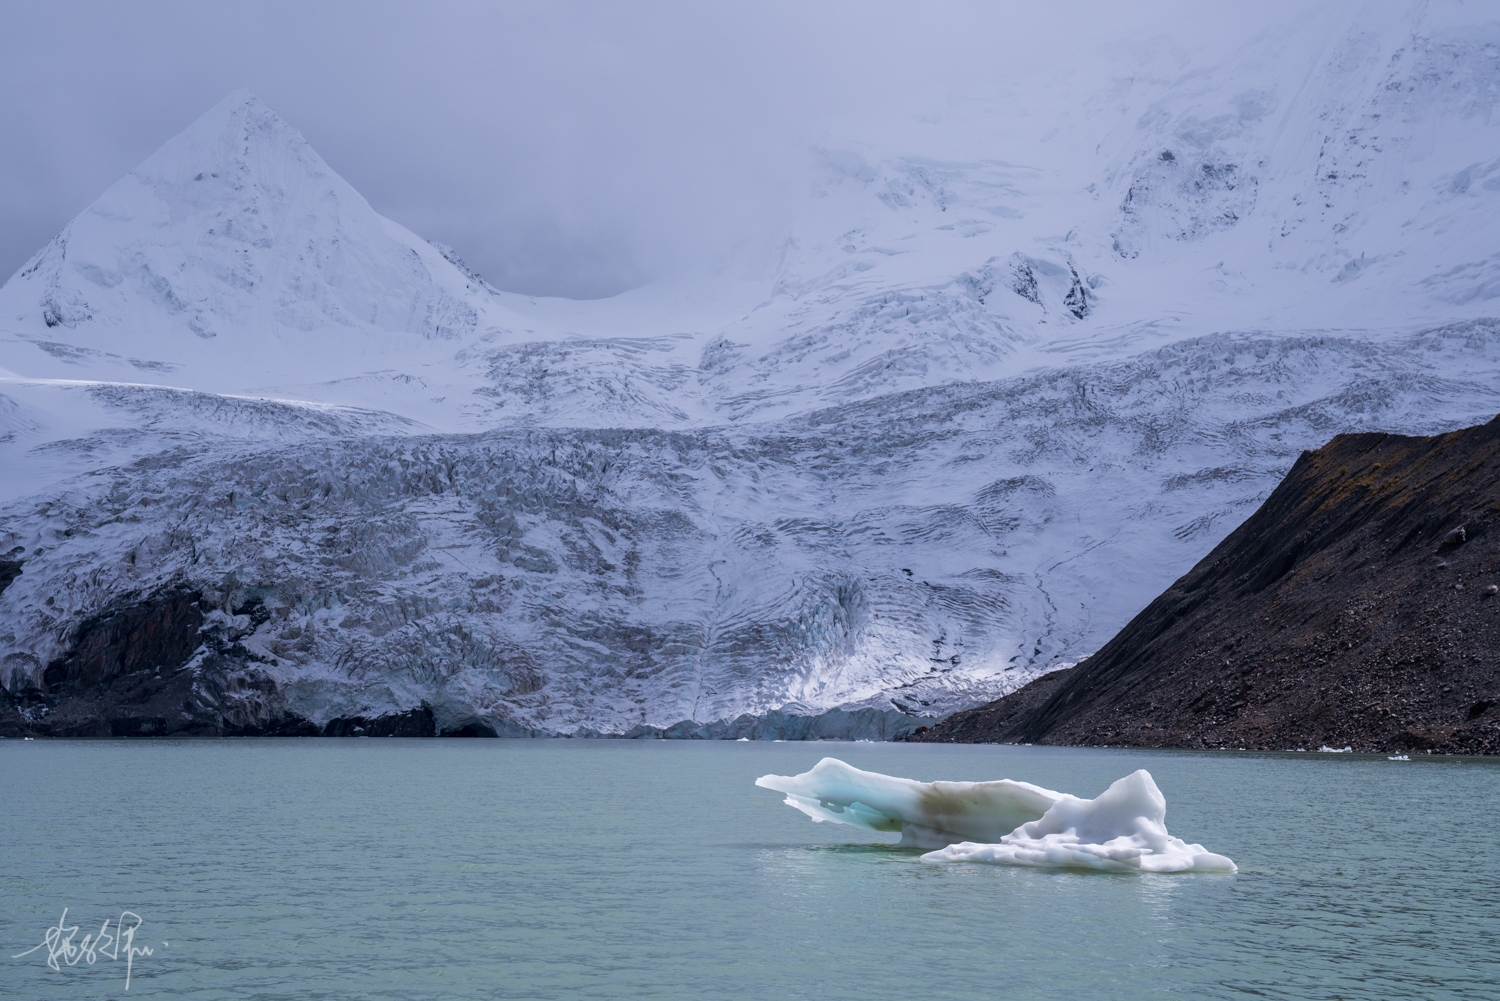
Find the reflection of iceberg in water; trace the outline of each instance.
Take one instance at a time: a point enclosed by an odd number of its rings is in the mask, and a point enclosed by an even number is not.
[[[817,821],[832,821],[884,832],[901,832],[901,845],[942,849],[922,856],[932,861],[971,861],[1039,867],[1076,867],[1124,871],[1238,871],[1232,860],[1170,836],[1165,827],[1165,799],[1147,771],[1141,769],[1119,780],[1097,798],[1088,800],[1012,780],[925,783],[860,770],[834,758],[825,758],[809,771],[796,776],[761,776],[755,785],[785,793],[785,802]]]

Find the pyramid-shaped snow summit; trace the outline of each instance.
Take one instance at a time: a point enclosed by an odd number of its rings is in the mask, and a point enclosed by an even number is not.
[[[364,352],[423,338],[455,338],[473,329],[487,293],[422,239],[380,215],[311,148],[306,139],[246,89],[233,92],[99,197],[0,290],[0,328],[5,356],[0,365],[32,375],[42,365],[130,355],[178,362],[224,362],[265,352],[287,356]],[[27,350],[27,341],[48,350]]]

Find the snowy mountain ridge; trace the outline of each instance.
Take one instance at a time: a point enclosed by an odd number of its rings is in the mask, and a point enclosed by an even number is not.
[[[457,258],[380,216],[257,98],[237,91],[102,196],[0,290],[0,555],[19,569],[0,593],[0,682],[45,717],[49,665],[68,662],[88,623],[117,607],[186,589],[199,596],[198,705],[184,721],[367,718],[429,707],[440,729],[475,725],[498,732],[608,732],[840,709],[920,716],[974,704],[1089,653],[1249,513],[1301,451],[1347,429],[1434,433],[1500,412],[1499,248],[1500,178],[1493,110],[1500,97],[1500,26],[1456,5],[1420,5],[1356,23],[1318,14],[1255,41],[1228,65],[1184,71],[1164,56],[1057,110],[1052,132],[1000,127],[990,106],[960,112],[936,139],[946,156],[824,148],[797,225],[765,266],[647,287],[607,300],[577,303],[496,292]],[[888,734],[867,715],[851,732]]]

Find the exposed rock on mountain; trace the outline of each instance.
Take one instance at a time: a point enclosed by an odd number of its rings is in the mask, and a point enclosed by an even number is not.
[[[1161,747],[1320,748],[1486,754],[1500,752],[1500,417],[1486,425],[1427,438],[1379,434],[1344,435],[1300,458],[1262,507],[1094,655],[1073,669],[1049,674],[999,701],[956,715],[910,739],[939,742],[1014,742]]]

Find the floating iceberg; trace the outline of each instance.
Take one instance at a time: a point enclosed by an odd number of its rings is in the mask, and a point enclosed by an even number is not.
[[[1166,801],[1148,772],[1140,769],[1114,783],[1092,801],[1008,779],[985,782],[922,782],[859,770],[835,758],[825,758],[809,771],[795,776],[762,775],[755,785],[786,794],[785,802],[818,822],[831,821],[878,831],[901,833],[901,845],[941,849],[921,856],[929,861],[968,861],[1039,867],[1067,867],[1125,871],[1175,872],[1190,871],[1236,872],[1232,860],[1169,835],[1164,824]]]

